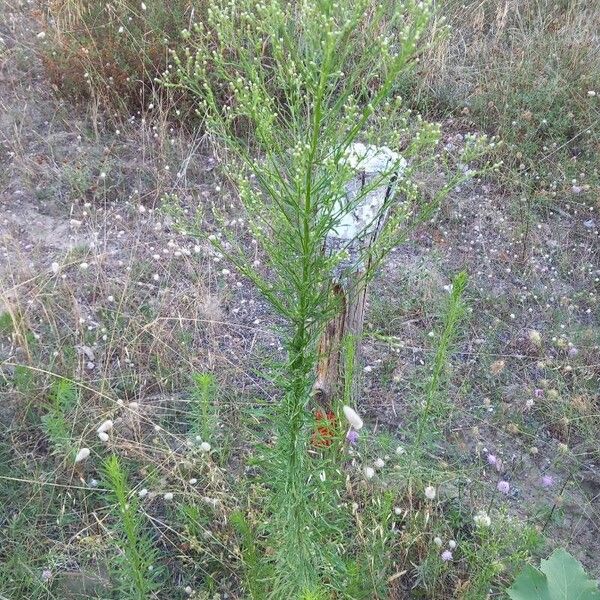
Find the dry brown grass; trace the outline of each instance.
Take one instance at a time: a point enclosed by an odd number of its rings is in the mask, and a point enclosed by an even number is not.
[[[499,156],[505,163],[508,184],[537,193],[543,201],[570,187],[572,179],[581,180],[580,172],[586,172],[584,185],[598,185],[598,143],[600,60],[600,5],[582,0],[555,2],[548,0],[470,0],[466,2],[439,0],[430,31],[431,45],[424,53],[412,74],[399,83],[406,100],[425,114],[457,118],[466,124],[500,136],[506,143]],[[52,82],[70,97],[92,99],[99,110],[109,109],[122,117],[138,107],[164,105],[171,119],[187,124],[193,123],[193,102],[179,92],[175,98],[155,81],[170,63],[167,48],[184,49],[180,31],[201,18],[206,3],[199,0],[177,0],[168,4],[147,0],[145,12],[135,0],[124,0],[106,5],[89,0],[52,0],[46,5],[45,18],[50,38],[43,58]],[[598,91],[599,97],[588,97],[588,91]]]
[[[420,110],[458,118],[467,125],[481,128],[500,137],[506,144],[500,156],[505,163],[508,183],[530,191],[534,189],[545,198],[560,194],[561,189],[570,188],[572,178],[580,184],[598,184],[598,127],[600,116],[597,97],[588,96],[589,90],[598,93],[600,77],[600,5],[584,1],[556,2],[545,0],[472,0],[468,2],[441,1],[437,3],[438,11],[431,32],[432,39],[448,24],[447,33],[439,36],[422,58],[413,76],[403,83],[405,95]],[[585,172],[587,180],[581,183],[581,172]]]

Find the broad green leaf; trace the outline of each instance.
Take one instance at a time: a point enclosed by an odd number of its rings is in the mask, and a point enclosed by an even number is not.
[[[535,568],[530,565],[526,565],[517,577],[513,584],[507,591],[508,596],[513,600],[600,600],[600,593],[597,582],[589,578],[581,564],[563,548],[554,551],[552,555],[546,560],[542,560],[540,570]]]
[[[506,591],[512,600],[552,600],[548,587],[547,579],[545,575],[537,569],[530,565],[526,565],[519,574],[511,587]]]
[[[600,592],[596,581],[591,580],[585,572],[582,564],[565,550],[561,548],[554,551],[552,555],[546,560],[541,560],[541,570],[546,575],[551,600],[600,600]]]

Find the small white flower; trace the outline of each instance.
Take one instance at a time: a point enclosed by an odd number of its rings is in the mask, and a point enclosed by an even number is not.
[[[101,172],[99,176],[101,180],[106,178],[106,172],[102,171],[104,172]]]
[[[164,500],[169,501],[170,501],[173,499],[174,495],[172,492],[168,492],[164,494]]]
[[[363,422],[361,418],[355,410],[348,406],[343,406],[343,411],[346,418],[352,427],[358,431],[363,427]]]
[[[51,265],[51,271],[55,274],[57,274],[59,272],[60,268],[60,266],[58,262],[53,262]]]
[[[90,449],[84,447],[79,450],[75,458],[75,463],[81,462],[82,461],[88,458],[90,454]]]
[[[89,268],[89,264],[85,262],[81,262],[79,266],[81,270],[87,270]]]
[[[587,93],[587,94],[589,97],[593,97],[596,96],[596,92],[593,90],[589,90]]]
[[[380,469],[381,469],[385,466],[385,462],[383,459],[379,458],[377,458],[374,462],[374,464],[375,468]]]
[[[326,480],[326,475],[325,471],[321,471],[319,475],[320,480],[323,482],[327,481]]]
[[[529,339],[532,344],[537,347],[541,346],[542,341],[542,337],[538,330],[530,330],[528,334]]]
[[[103,431],[99,431],[97,435],[98,435],[98,438],[103,442],[107,442],[109,439],[109,434]]]
[[[405,449],[401,446],[398,446],[396,449],[396,453],[397,455],[401,455],[405,453]]]
[[[194,485],[197,483],[197,479],[196,478],[192,478],[189,480],[189,484]]]
[[[205,453],[207,453],[211,451],[211,445],[207,442],[202,442],[200,445],[200,450]]]
[[[142,11],[146,11],[147,9],[146,4],[143,2],[141,2],[141,7]]]
[[[491,524],[491,519],[486,512],[482,510],[477,513],[474,518],[474,521],[477,527],[489,527]]]
[[[122,26],[120,26],[118,30],[118,33],[123,33],[124,31],[124,27]]]
[[[364,474],[366,478],[370,480],[371,479],[373,478],[375,474],[375,470],[371,467],[365,467],[364,470]]]
[[[395,508],[394,506],[394,513],[397,515],[401,515],[402,513],[402,509],[400,507],[396,506]]]
[[[456,541],[454,540],[450,540],[448,543],[449,548],[451,549],[455,549],[457,545]]]
[[[144,498],[148,493],[148,490],[145,488],[141,488],[143,489],[139,490],[138,495],[140,498]]]
[[[41,40],[42,40],[46,37],[46,33],[43,31],[42,31],[38,33],[36,37]]]
[[[443,543],[443,540],[439,537],[435,537],[433,541],[434,541],[435,545],[439,547],[442,547]]]
[[[426,498],[427,498],[431,500],[435,499],[436,495],[436,491],[435,487],[431,486],[427,486],[424,491]]]
[[[106,420],[98,427],[97,431],[98,433],[110,431],[113,427],[113,421],[109,419],[107,420]]]

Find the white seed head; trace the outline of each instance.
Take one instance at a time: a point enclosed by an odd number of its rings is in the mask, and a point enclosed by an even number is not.
[[[343,411],[346,418],[352,427],[358,431],[363,427],[363,422],[361,418],[355,410],[348,406],[343,406]]]
[[[113,427],[113,421],[109,419],[107,420],[106,420],[98,427],[97,431],[98,433],[110,431]]]
[[[99,431],[97,435],[98,435],[98,438],[103,442],[107,442],[109,439],[109,434],[103,431]]]
[[[529,339],[532,344],[537,347],[541,346],[542,341],[542,337],[540,333],[536,330],[530,330],[528,334]]]
[[[375,474],[375,470],[371,467],[365,467],[364,470],[364,474],[366,478],[370,480],[371,479],[373,478]]]
[[[427,486],[424,491],[426,498],[427,498],[431,500],[435,499],[436,495],[436,491],[435,487],[431,486]]]
[[[75,463],[78,463],[88,458],[90,454],[90,449],[84,447],[79,450],[75,458]]]
[[[173,499],[174,495],[172,492],[166,492],[163,497],[165,501],[170,501]]]
[[[211,449],[211,445],[207,442],[202,442],[200,445],[200,450],[205,453],[211,452],[210,451]]]

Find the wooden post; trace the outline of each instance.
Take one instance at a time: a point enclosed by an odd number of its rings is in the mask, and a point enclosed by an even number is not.
[[[350,255],[334,275],[332,283],[332,292],[340,302],[340,312],[327,324],[318,344],[319,359],[313,392],[316,402],[323,411],[330,411],[333,406],[333,401],[343,388],[346,375],[344,352],[347,340],[356,345],[353,360],[356,361],[358,354],[358,344],[363,331],[367,291],[366,275],[370,265],[361,263],[358,258],[368,256],[368,250],[376,241],[387,219],[387,204],[394,192],[396,180],[406,161],[386,147],[367,146],[357,143],[349,147],[348,162],[356,171],[356,177],[349,183],[345,202],[351,202],[367,186],[397,164],[397,169],[384,181],[368,193],[349,214],[344,217],[333,232],[327,237],[325,252],[330,253],[347,246]],[[351,395],[355,397],[357,378],[350,383]]]

